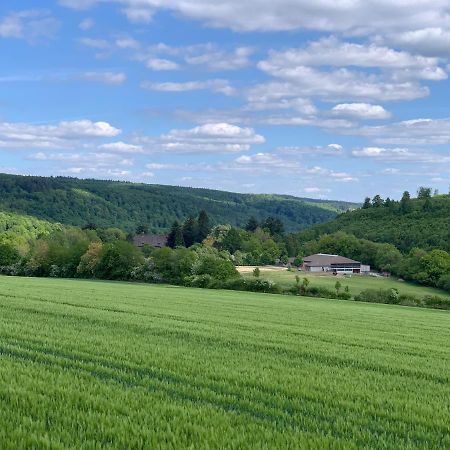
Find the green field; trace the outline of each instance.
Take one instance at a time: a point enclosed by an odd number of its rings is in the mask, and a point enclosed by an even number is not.
[[[362,275],[342,276],[338,276],[306,273],[301,271],[273,270],[268,271],[263,269],[260,274],[261,279],[265,279],[273,281],[285,287],[294,285],[296,281],[294,276],[298,275],[302,279],[306,277],[310,282],[310,287],[315,286],[322,286],[334,290],[335,283],[338,279],[344,288],[347,284],[352,295],[358,295],[362,290],[369,289],[386,289],[395,288],[399,290],[400,294],[407,294],[422,297],[426,295],[437,295],[450,300],[450,294],[442,290],[418,285],[411,283],[400,281],[393,277],[388,278],[384,277],[374,277]],[[249,278],[253,276],[251,272],[241,274]]]
[[[121,283],[69,280],[0,277],[0,449],[7,449],[145,449],[286,449],[331,448],[450,449],[450,313],[444,311],[330,300]]]

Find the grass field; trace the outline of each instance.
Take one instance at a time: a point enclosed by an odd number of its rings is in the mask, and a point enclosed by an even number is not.
[[[283,286],[291,286],[295,284],[295,276],[298,275],[302,279],[306,277],[310,282],[310,287],[315,286],[322,286],[334,290],[335,283],[338,279],[343,287],[348,285],[352,295],[356,295],[365,289],[384,289],[395,288],[399,290],[400,294],[408,294],[420,297],[427,295],[438,295],[444,298],[450,299],[450,294],[442,290],[418,285],[411,283],[400,281],[393,277],[389,278],[383,277],[374,277],[362,275],[353,275],[350,277],[339,276],[337,277],[330,274],[316,274],[297,271],[279,270],[281,269],[267,270],[262,269],[260,278],[273,281]],[[242,272],[243,276],[251,277],[253,276],[251,271]]]
[[[7,449],[160,449],[327,449],[377,448],[384,449],[450,449],[450,313],[445,311],[340,301],[121,283],[68,280],[0,277],[0,449]]]

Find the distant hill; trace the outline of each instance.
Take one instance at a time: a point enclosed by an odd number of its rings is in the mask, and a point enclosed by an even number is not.
[[[196,215],[202,209],[206,210],[213,223],[229,223],[235,226],[244,226],[250,216],[254,216],[260,220],[273,216],[283,220],[287,231],[297,231],[332,219],[342,212],[358,206],[348,202],[318,200],[279,195],[263,195],[243,194],[205,189],[97,180],[87,180],[64,177],[41,177],[0,174],[0,210],[30,215],[45,220],[69,225],[82,226],[92,222],[100,227],[118,227],[131,232],[140,224],[147,224],[153,232],[167,231],[175,220],[183,220],[190,215]]]
[[[426,249],[438,248],[450,251],[450,195],[441,195],[427,199],[411,199],[409,206],[410,210],[402,212],[399,202],[392,202],[389,207],[382,206],[365,209],[358,209],[341,214],[335,219],[300,232],[297,237],[303,241],[314,239],[321,235],[338,231],[343,231],[372,241],[390,243],[395,245],[402,251],[407,251],[414,247]]]

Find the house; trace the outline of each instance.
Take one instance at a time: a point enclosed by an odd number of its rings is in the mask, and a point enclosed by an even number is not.
[[[168,235],[143,234],[140,234],[133,237],[133,244],[138,247],[142,247],[146,245],[156,248],[162,248],[167,246],[168,240]]]
[[[370,271],[370,266],[362,265],[361,262],[337,255],[319,253],[303,258],[303,262],[302,269],[307,272],[331,272],[335,274],[343,274],[360,273]]]

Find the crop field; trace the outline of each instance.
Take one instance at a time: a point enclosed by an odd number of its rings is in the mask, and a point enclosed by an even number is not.
[[[273,281],[283,286],[292,286],[295,282],[295,276],[298,275],[301,280],[306,277],[310,282],[310,287],[315,286],[319,286],[334,290],[335,283],[338,279],[343,287],[348,285],[352,295],[358,295],[362,290],[369,289],[386,289],[395,288],[399,290],[400,294],[408,294],[420,297],[427,295],[437,295],[441,297],[450,299],[450,294],[443,290],[422,286],[407,282],[400,281],[393,277],[388,278],[384,277],[373,277],[364,275],[338,276],[333,276],[332,274],[314,273],[310,273],[296,270],[290,271],[286,269],[266,269],[262,268],[260,278]],[[248,277],[253,277],[251,270],[247,270],[241,274]]]
[[[355,448],[388,449],[450,449],[450,313],[445,311],[352,302],[150,285],[73,280],[0,277],[0,449],[286,449],[350,449]]]

